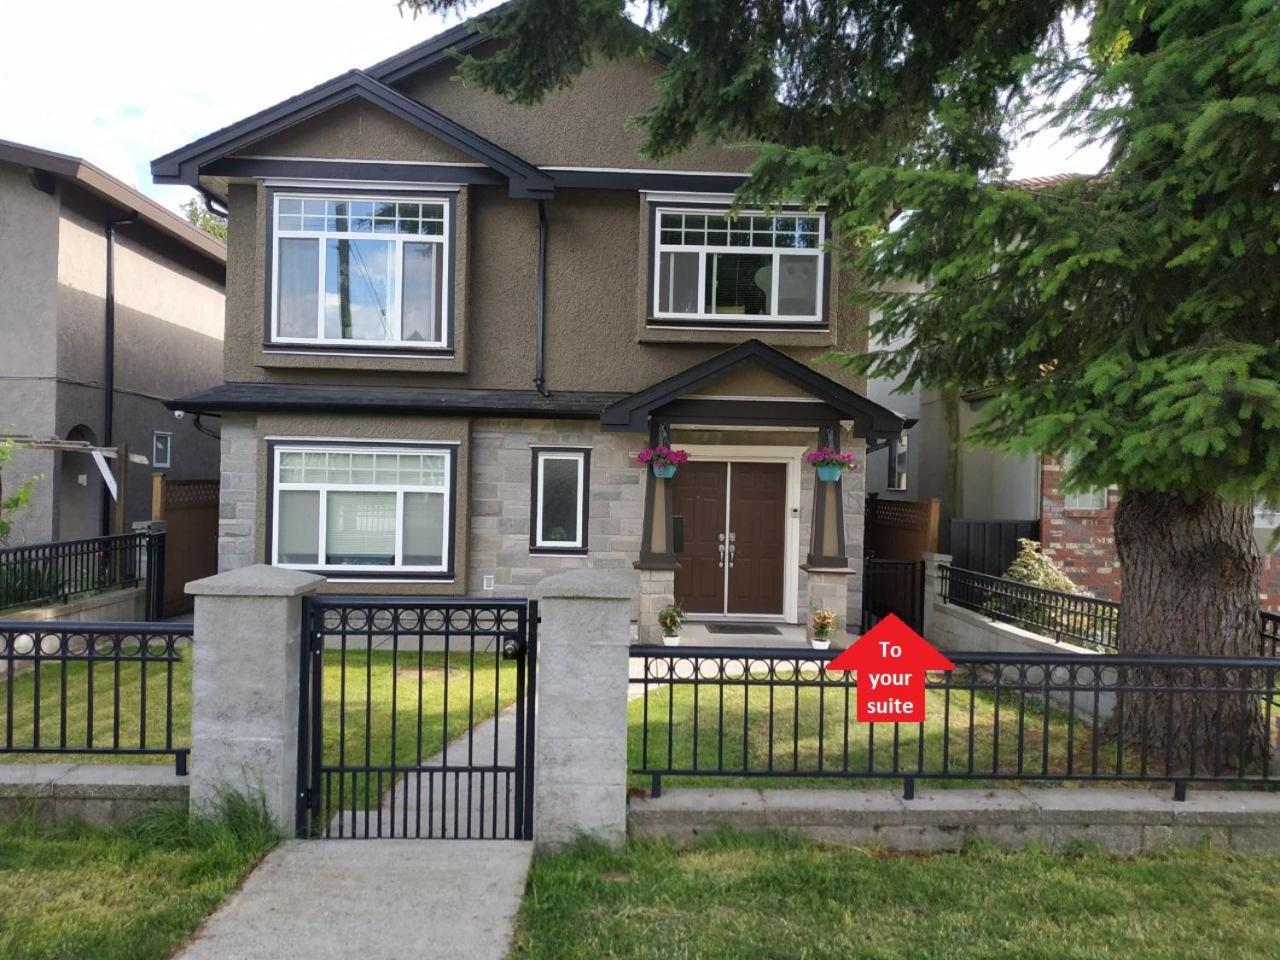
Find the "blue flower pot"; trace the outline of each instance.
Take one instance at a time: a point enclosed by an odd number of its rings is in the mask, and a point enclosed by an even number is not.
[[[842,470],[841,466],[828,464],[826,465],[818,465],[816,468],[818,479],[824,482],[835,482],[840,481]]]
[[[677,464],[663,464],[654,462],[652,466],[653,472],[655,477],[663,479],[670,479],[675,476],[677,468]]]

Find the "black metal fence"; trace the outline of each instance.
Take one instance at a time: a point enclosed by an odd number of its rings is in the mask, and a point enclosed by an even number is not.
[[[192,636],[191,624],[149,623],[26,622],[0,621],[0,716],[4,725],[0,754],[47,755],[173,755],[177,774],[186,775],[190,748],[190,670],[184,663],[184,650]]]
[[[901,782],[909,798],[917,781],[1171,781],[1181,798],[1189,781],[1274,786],[1280,779],[1277,738],[1279,661],[1269,658],[1246,659],[949,653],[956,670],[927,674],[924,722],[864,724],[856,721],[857,675],[825,668],[835,652],[713,647],[678,652],[661,646],[632,646],[632,682],[643,689],[644,699],[632,715],[630,758],[633,774],[651,778],[651,791],[661,793],[663,778],[679,778],[688,786],[709,778],[736,778],[764,783],[781,778],[885,780]]]
[[[1119,603],[1083,595],[1069,594],[941,564],[939,570],[941,582],[940,597],[944,602],[979,612],[997,621],[1013,624],[1040,634],[1058,643],[1067,642],[1106,652],[1117,650],[1116,632],[1119,620]]]
[[[122,535],[28,545],[0,550],[0,611],[51,602],[65,602],[77,594],[92,593],[135,586],[145,580],[147,591],[147,619],[160,619],[163,599],[164,532],[139,532]]]
[[[950,542],[948,550],[956,567],[996,576],[1003,575],[1016,557],[1019,538],[1039,540],[1039,520],[997,521],[954,519],[950,523]]]
[[[298,830],[304,836],[368,838],[529,839],[532,831],[534,698],[538,612],[536,601],[322,596],[308,599],[305,605],[300,709]]]

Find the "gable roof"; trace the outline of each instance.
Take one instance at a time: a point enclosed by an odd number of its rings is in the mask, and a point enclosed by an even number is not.
[[[836,410],[845,418],[853,420],[861,435],[895,435],[913,422],[817,372],[803,363],[756,339],[751,339],[610,405],[601,413],[601,424],[608,430],[644,430],[651,412],[683,396],[696,387],[720,376],[739,364],[754,362],[769,372],[799,387]]]
[[[0,162],[7,162],[40,172],[47,177],[57,177],[74,183],[125,213],[134,212],[141,220],[221,267],[226,267],[226,249],[224,245],[163,206],[82,158],[0,139]],[[40,188],[52,192],[52,182]]]
[[[549,198],[554,194],[554,182],[551,176],[530,163],[438,112],[408,97],[360,70],[352,70],[154,160],[151,165],[153,177],[157,182],[178,182],[198,186],[201,167],[250,144],[354,99],[363,99],[469,155],[507,178],[511,195],[515,197]]]
[[[492,39],[495,34],[484,28],[485,18],[507,11],[522,0],[509,0],[507,2],[485,11],[441,33],[369,67],[365,72],[383,83],[394,84],[414,74],[465,53]],[[651,57],[663,67],[672,60],[670,50],[651,32],[637,24],[632,24],[638,32],[648,35],[652,41]]]

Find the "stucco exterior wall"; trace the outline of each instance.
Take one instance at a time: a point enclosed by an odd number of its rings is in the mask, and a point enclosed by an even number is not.
[[[0,336],[5,346],[0,352],[0,379],[4,380],[0,402],[0,433],[46,435],[54,431],[56,348],[57,199],[33,188],[22,168],[0,163]],[[49,540],[56,522],[53,498],[38,494],[32,504],[14,517],[15,526],[9,539],[12,544]],[[48,451],[16,451],[13,460],[2,468],[6,489],[13,490],[30,476],[42,477],[41,487],[50,485],[56,457]]]
[[[460,193],[457,275],[455,282],[457,340],[466,362],[428,357],[379,358],[267,353],[262,346],[265,313],[267,216],[264,190],[245,184],[231,187],[225,379],[235,382],[289,382],[531,389],[535,341],[536,207],[534,201],[511,199],[501,187],[468,187]],[[643,284],[638,278],[648,259],[647,224],[637,192],[613,190],[565,190],[547,204],[548,230],[546,329],[546,377],[549,390],[639,390],[750,337],[752,333],[681,332],[682,342],[639,343],[636,324],[644,309]],[[849,288],[833,281],[830,297],[833,332],[804,333],[759,331],[758,337],[813,365],[824,374],[855,388],[862,382],[837,362],[817,359],[832,347],[855,350],[865,341],[862,313],[843,303]]]

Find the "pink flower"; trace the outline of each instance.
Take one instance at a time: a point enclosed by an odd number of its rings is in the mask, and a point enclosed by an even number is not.
[[[838,466],[845,469],[856,469],[853,453],[841,453],[828,446],[824,446],[806,454],[806,460],[812,466]]]
[[[645,448],[638,452],[635,459],[637,464],[644,466],[656,463],[662,465],[674,465],[686,463],[690,460],[687,451],[680,449],[675,449],[665,445],[660,445],[652,448]]]

